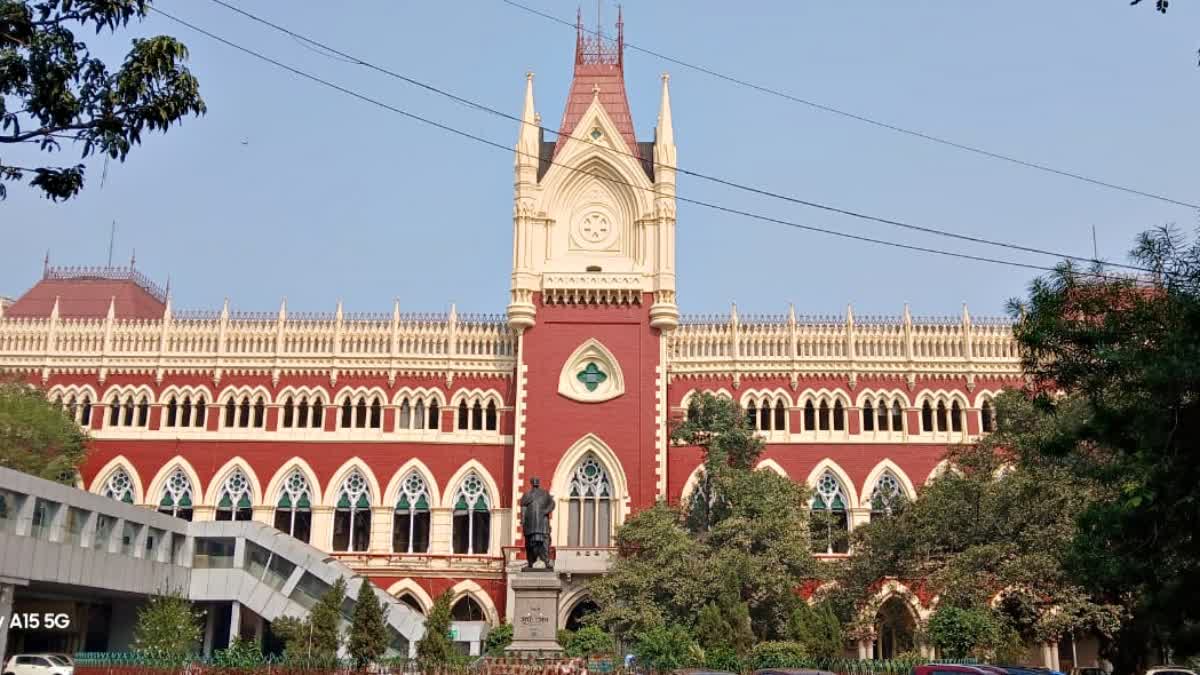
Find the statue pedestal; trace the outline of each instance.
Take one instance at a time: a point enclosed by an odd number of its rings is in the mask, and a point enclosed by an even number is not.
[[[514,656],[556,656],[561,654],[562,648],[557,642],[558,602],[562,584],[555,572],[550,570],[520,571],[512,576],[510,581],[514,596],[513,621],[513,641],[504,653]]]

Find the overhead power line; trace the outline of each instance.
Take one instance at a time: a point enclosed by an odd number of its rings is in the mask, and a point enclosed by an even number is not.
[[[985,238],[868,214],[789,195],[676,166],[663,165],[682,174],[753,194],[759,195],[854,218],[953,239],[1086,263],[1100,262],[1096,259],[1042,248]],[[429,83],[368,61],[264,18],[222,0],[210,0],[214,3],[288,36],[307,48],[342,62],[359,65],[487,113],[550,133],[586,142],[591,141],[524,120],[520,117]],[[605,148],[611,153],[630,157],[639,162],[643,159],[637,154],[613,148]],[[1121,263],[1106,263],[1113,267],[1143,272],[1152,270]]]
[[[1200,209],[1200,205],[1167,196],[1109,182],[1045,164],[1021,159],[1014,156],[955,141],[932,134],[907,128],[800,97],[775,88],[724,73],[624,41],[625,47],[712,77],[825,112],[895,132],[971,153],[1106,188],[1193,209]],[[510,6],[572,28],[578,28],[576,23],[512,0],[500,0]],[[583,30],[606,40],[613,41],[600,30],[594,31],[584,28]]]
[[[507,145],[397,107],[277,60],[258,51],[232,41],[156,7],[150,7],[152,11],[196,32],[299,77],[426,125],[508,153],[514,152],[513,148]],[[951,257],[1046,272],[1056,271],[1054,267],[981,256],[892,241],[813,226],[751,212],[710,202],[676,195],[674,200],[725,213],[850,240]],[[549,164],[569,171],[660,196],[668,196],[651,187],[640,186],[614,177],[574,167],[551,160]],[[1130,277],[1091,272],[1085,272],[1092,278],[1116,281],[1127,281]],[[523,152],[518,150],[516,154],[540,161],[536,154]]]

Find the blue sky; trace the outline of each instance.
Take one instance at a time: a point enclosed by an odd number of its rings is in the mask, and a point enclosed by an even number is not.
[[[348,311],[387,311],[396,297],[404,310],[500,312],[506,306],[511,249],[512,154],[459,139],[301,80],[156,16],[100,48],[115,60],[133,34],[173,33],[188,44],[209,113],[144,142],[100,184],[101,160],[89,160],[89,184],[80,198],[57,205],[13,184],[0,212],[0,294],[17,296],[37,280],[47,248],[56,264],[103,264],[111,222],[118,221],[115,259],[126,262],[136,246],[139,268],[161,282],[169,276],[177,308],[215,308],[228,296],[235,310],[274,310],[285,295],[293,310],[330,310],[341,297]],[[626,38],[638,45],[888,122],[1192,202],[1200,201],[1196,158],[1200,156],[1200,5],[1174,2],[1166,17],[1125,0],[1042,2],[794,2],[720,3],[683,0],[630,0],[625,3]],[[639,139],[650,139],[657,110],[660,72],[670,71],[679,163],[683,167],[851,209],[970,234],[1088,255],[1095,225],[1102,257],[1121,259],[1138,231],[1170,222],[1192,231],[1200,216],[1190,210],[981,158],[806,108],[628,51],[625,76]],[[1024,293],[1032,272],[844,241],[681,204],[678,219],[679,300],[683,312],[725,312],[733,301],[745,312],[782,313],[791,301],[801,314],[841,313],[850,302],[859,314],[898,313],[906,301],[916,315],[956,315],[965,301],[975,314],[999,314],[1008,298]],[[231,0],[241,6],[354,54],[518,115],[526,70],[536,72],[536,104],[548,127],[557,127],[571,75],[574,31],[492,0],[462,2]],[[205,0],[159,0],[156,5],[220,34],[382,100],[510,145],[516,142],[516,125],[319,54]],[[1053,259],[966,245],[730,191],[684,176],[678,194],[787,219],[861,234],[1039,263]],[[573,18],[575,3],[528,0],[531,5]],[[22,165],[35,159],[6,149],[5,160]],[[606,1],[606,24],[616,12]]]

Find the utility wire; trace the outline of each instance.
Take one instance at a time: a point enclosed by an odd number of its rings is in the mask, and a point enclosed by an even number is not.
[[[305,79],[421,123],[508,153],[515,152],[511,147],[394,106],[279,61],[248,47],[233,42],[156,7],[151,10],[177,23],[209,38]],[[1046,272],[1058,271],[1055,267],[987,257],[886,240],[808,225],[677,195],[673,199],[713,210],[757,220],[846,239],[957,258]],[[548,164],[562,167],[566,170],[663,197],[672,197],[651,187],[641,186],[619,179],[552,161]],[[1114,281],[1140,281],[1126,276],[1108,275],[1097,272],[1078,272],[1093,278]],[[535,161],[542,161],[537,155],[516,150],[517,154]]]
[[[679,173],[750,193],[877,223],[954,239],[1087,263],[1101,262],[1096,259],[1030,246],[978,237],[859,212],[728,180],[677,166],[661,165]],[[212,2],[288,36],[305,46],[336,60],[359,65],[450,99],[475,109],[567,138],[586,142],[590,140],[562,133],[506,112],[360,58],[249,12],[222,0],[210,0]],[[1152,270],[1122,263],[1107,263],[1113,267],[1148,273]],[[641,163],[641,155],[614,148],[604,148],[615,154],[630,157]]]
[[[1200,208],[1200,205],[1086,176],[1081,174],[1022,159],[1009,155],[954,141],[935,135],[903,127],[799,97],[774,88],[729,75],[624,41],[625,47],[709,76],[752,89],[818,110],[858,121],[874,126],[975,154],[1110,189],[1193,209]],[[505,4],[574,29],[578,28],[576,23],[512,0],[500,0]],[[614,41],[598,30],[582,29],[605,40]]]

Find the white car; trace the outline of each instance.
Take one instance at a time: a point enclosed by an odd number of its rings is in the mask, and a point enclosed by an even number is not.
[[[5,666],[2,675],[73,675],[74,668],[71,663],[59,656],[48,654],[17,654],[12,657]]]
[[[1185,668],[1174,666],[1165,665],[1163,666],[1156,666],[1149,669],[1145,672],[1145,675],[1197,675],[1196,671]]]

